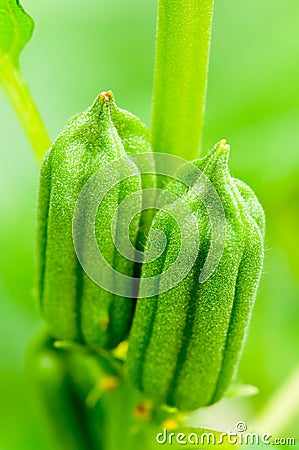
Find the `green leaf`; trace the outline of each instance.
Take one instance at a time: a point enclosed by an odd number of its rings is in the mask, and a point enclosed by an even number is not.
[[[0,82],[20,121],[35,153],[40,162],[45,152],[50,146],[50,140],[37,108],[19,69],[19,58],[22,51],[32,36],[34,25],[33,19],[25,12],[18,0],[0,0]]]
[[[33,19],[24,11],[18,0],[0,0],[0,58],[5,58],[10,59],[14,66],[17,67],[19,62],[19,57],[23,49],[32,36],[34,25]]]
[[[230,398],[233,397],[250,397],[258,394],[259,393],[259,389],[255,386],[242,384],[233,384],[228,390],[225,395],[225,396]]]

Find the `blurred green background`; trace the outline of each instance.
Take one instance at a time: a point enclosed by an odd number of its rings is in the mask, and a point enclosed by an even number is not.
[[[245,383],[257,385],[261,393],[250,399],[225,401],[218,405],[212,418],[216,424],[225,419],[233,430],[237,420],[249,421],[262,407],[298,364],[299,318],[299,157],[298,135],[299,111],[299,30],[298,26],[299,8],[298,0],[275,1],[271,0],[254,0],[248,1],[216,0],[204,145],[205,151],[220,138],[226,138],[231,145],[231,169],[234,176],[242,179],[253,187],[265,208],[267,217],[266,262],[248,339],[238,378]],[[33,17],[36,25],[33,38],[22,55],[22,70],[52,138],[58,134],[70,116],[85,109],[100,91],[113,89],[119,105],[137,114],[148,124],[150,120],[156,5],[156,1],[124,0],[71,0],[43,2],[37,0],[23,0],[24,7]],[[40,324],[34,301],[34,248],[36,197],[38,181],[38,166],[10,105],[0,89],[0,250],[0,340],[1,344],[0,423],[0,448],[4,450],[51,449],[47,435],[37,413],[32,405],[31,396],[23,376],[24,355],[27,344]],[[283,433],[289,436],[299,436],[299,415]]]

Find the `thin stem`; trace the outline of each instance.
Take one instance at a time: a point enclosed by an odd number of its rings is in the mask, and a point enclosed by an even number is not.
[[[165,152],[189,159],[197,158],[202,139],[210,46],[213,8],[214,0],[159,0],[158,7],[158,18],[156,44],[156,55],[153,96],[152,127],[152,142],[154,151]]]
[[[277,435],[284,430],[289,423],[294,419],[299,412],[299,365],[286,381],[274,395],[270,399],[261,413],[250,426],[250,428],[257,432],[263,433],[267,432],[273,435]]]
[[[0,82],[20,121],[36,156],[39,162],[41,161],[45,152],[51,145],[50,139],[44,125],[37,108],[23,79],[21,74],[18,69],[14,67],[10,60],[4,57],[0,57]]]

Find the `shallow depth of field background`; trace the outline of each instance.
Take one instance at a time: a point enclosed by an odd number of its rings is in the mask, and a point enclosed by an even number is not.
[[[263,406],[298,363],[299,321],[299,117],[298,0],[288,0],[282,4],[271,0],[243,2],[232,0],[216,1],[204,145],[204,152],[219,139],[226,138],[231,145],[231,173],[251,185],[259,196],[267,214],[266,262],[249,335],[238,377],[242,382],[259,386],[260,394],[250,399],[225,400],[210,412],[200,412],[201,424],[217,425],[223,423],[233,430],[236,422],[250,420]],[[87,108],[100,91],[112,89],[119,105],[135,113],[149,125],[150,114],[156,7],[156,1],[126,0],[51,1],[23,0],[24,7],[34,18],[36,25],[33,38],[23,53],[21,61],[23,72],[52,138],[56,137],[70,116]],[[38,166],[10,105],[0,89],[0,343],[0,448],[4,450],[52,449],[43,423],[32,405],[31,394],[23,376],[24,350],[40,323],[34,301],[34,247],[36,196],[38,181]],[[298,415],[283,435],[298,437],[299,421]]]

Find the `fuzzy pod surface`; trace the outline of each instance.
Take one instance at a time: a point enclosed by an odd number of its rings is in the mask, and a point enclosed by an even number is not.
[[[85,184],[92,176],[111,162],[142,152],[148,160],[149,166],[153,168],[150,154],[149,132],[138,118],[116,106],[111,91],[99,95],[91,106],[84,112],[72,118],[46,155],[41,169],[38,208],[37,253],[38,277],[38,296],[41,313],[48,325],[50,331],[55,338],[78,341],[93,346],[113,347],[127,336],[133,314],[133,300],[121,297],[105,290],[93,282],[82,269],[75,252],[72,233],[72,223],[74,211],[80,192]],[[111,225],[113,217],[118,206],[127,196],[144,188],[154,186],[154,176],[143,177],[139,174],[122,181],[108,191],[98,209],[95,221],[95,234],[98,246],[108,265],[117,271],[130,277],[134,274],[134,262],[122,256],[115,247],[115,243],[123,231],[121,227],[122,217],[117,216],[116,225],[112,232]],[[138,214],[132,221],[129,232],[132,244],[137,246],[147,226],[147,216]]]
[[[223,396],[235,375],[242,351],[262,269],[264,249],[264,234],[265,222],[263,210],[254,193],[247,185],[231,176],[228,167],[229,148],[225,141],[221,141],[203,158],[192,163],[210,180],[221,201],[225,215],[225,235],[222,255],[215,270],[205,282],[199,284],[199,277],[211,244],[211,224],[205,207],[193,190],[176,181],[171,182],[166,188],[191,208],[195,215],[198,227],[198,252],[196,261],[185,278],[168,291],[149,298],[138,298],[134,319],[130,333],[128,355],[126,365],[129,378],[146,396],[158,404],[166,404],[184,411],[189,411],[215,403]],[[168,211],[160,210],[154,218],[150,231],[162,230],[168,241],[164,252],[156,261],[144,264],[141,276],[140,290],[145,279],[164,271],[173,264],[179,252],[180,240],[180,231],[170,213],[181,207],[181,202],[175,200]],[[151,250],[146,247],[145,255]]]

